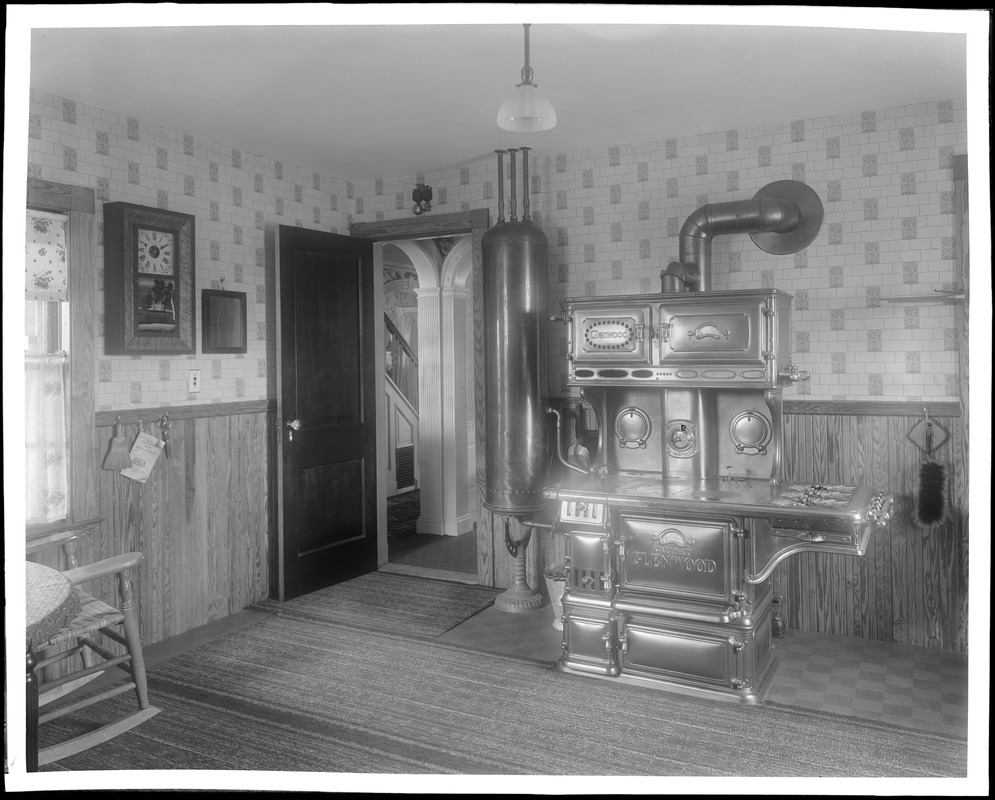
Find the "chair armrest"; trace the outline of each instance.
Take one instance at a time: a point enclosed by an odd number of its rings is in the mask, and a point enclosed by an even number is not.
[[[107,558],[97,562],[68,570],[63,573],[74,585],[121,572],[126,569],[134,567],[141,563],[144,557],[142,552],[132,552]]]

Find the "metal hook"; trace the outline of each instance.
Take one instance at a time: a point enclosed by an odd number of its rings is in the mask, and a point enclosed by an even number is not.
[[[927,457],[931,457],[933,452],[947,442],[950,437],[949,431],[940,423],[935,421],[930,417],[928,407],[923,408],[924,417],[916,423],[908,433],[906,438],[919,448]],[[939,432],[938,441],[933,441],[934,430]],[[920,427],[924,428],[920,433]]]
[[[168,444],[169,436],[169,429],[170,425],[168,415],[168,411],[165,411],[158,421],[158,425],[162,434],[163,448],[165,454],[168,459],[169,456]]]

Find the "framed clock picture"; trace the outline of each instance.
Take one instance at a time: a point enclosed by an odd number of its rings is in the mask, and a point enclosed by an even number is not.
[[[104,203],[105,353],[110,354],[186,354],[196,353],[195,292],[195,218],[191,215],[119,202]]]

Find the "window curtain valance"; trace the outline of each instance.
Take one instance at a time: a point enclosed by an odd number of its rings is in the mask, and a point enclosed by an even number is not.
[[[66,238],[67,217],[60,214],[28,209],[27,214],[26,241],[26,300],[68,301]]]

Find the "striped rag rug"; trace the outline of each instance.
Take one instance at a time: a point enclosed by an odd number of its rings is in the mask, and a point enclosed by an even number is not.
[[[154,667],[149,672],[149,694],[162,713],[121,737],[49,766],[46,770],[225,770],[440,776],[652,776],[908,778],[964,777],[967,768],[965,740],[870,721],[768,704],[752,706],[698,698],[555,671],[553,664],[478,651],[408,631],[351,624],[312,609],[276,614]],[[101,708],[129,702],[125,695],[81,712],[83,722],[55,721],[59,735],[76,732],[73,726],[100,724],[106,717]],[[453,592],[444,582],[415,579],[431,585],[421,591]]]

